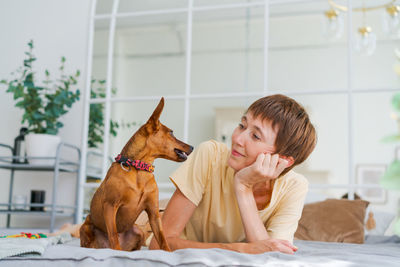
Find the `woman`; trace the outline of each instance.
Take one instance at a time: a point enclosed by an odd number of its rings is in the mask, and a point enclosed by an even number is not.
[[[308,187],[308,182],[304,177],[290,170],[308,157],[316,145],[316,133],[304,108],[291,98],[281,95],[271,95],[258,100],[249,107],[232,135],[231,150],[224,144],[213,141],[202,143],[170,177],[177,188],[168,204],[162,219],[164,233],[172,250],[184,248],[222,248],[247,253],[262,253],[268,251],[277,251],[292,254],[298,249],[291,244],[299,221]],[[149,249],[157,249],[159,244],[153,238]]]

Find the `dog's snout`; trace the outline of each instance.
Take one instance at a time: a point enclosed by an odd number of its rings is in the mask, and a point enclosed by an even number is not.
[[[188,155],[193,151],[194,147],[189,145],[189,151],[187,153]]]

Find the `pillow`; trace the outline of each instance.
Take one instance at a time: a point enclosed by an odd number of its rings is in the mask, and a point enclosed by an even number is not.
[[[295,239],[331,242],[356,243],[364,243],[364,221],[367,205],[368,207],[369,202],[362,200],[332,199],[328,199],[324,201],[307,204],[304,206],[301,218],[299,222],[298,228],[295,234]]]
[[[383,236],[386,232],[396,216],[394,213],[392,213],[376,210],[372,208],[367,210],[367,215],[365,219],[366,226],[365,230],[365,234],[372,235],[379,235]],[[372,228],[367,227],[370,216],[372,216],[374,220],[374,224]]]
[[[396,215],[392,213],[385,212],[376,210],[374,208],[368,207],[366,211],[366,214],[364,222],[365,226],[364,231],[365,235],[379,235],[383,236],[385,234],[389,227],[391,223],[394,219]],[[354,199],[361,199],[361,195],[360,197],[357,193],[354,193]],[[349,199],[348,198],[348,193],[345,193],[341,198]]]

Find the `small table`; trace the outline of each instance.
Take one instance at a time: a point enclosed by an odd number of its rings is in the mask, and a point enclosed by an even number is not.
[[[61,142],[57,148],[56,157],[25,157],[29,159],[53,159],[55,163],[51,165],[43,164],[43,165],[24,163],[13,163],[13,159],[18,159],[19,157],[12,156],[13,148],[8,145],[0,143],[0,148],[2,147],[11,150],[11,156],[0,156],[0,169],[7,169],[11,171],[8,203],[0,203],[0,213],[7,213],[7,228],[10,228],[10,218],[11,214],[17,214],[36,215],[41,214],[50,216],[50,232],[54,231],[55,216],[74,216],[74,223],[78,223],[77,213],[78,199],[77,194],[79,186],[80,156],[81,158],[80,149],[76,146]],[[45,207],[49,209],[44,211],[16,210],[12,210],[12,206],[16,203],[12,203],[14,180],[14,175],[15,171],[49,171],[54,172],[53,179],[53,188],[51,204],[27,204],[26,207]],[[58,180],[60,172],[67,172],[76,173],[76,191],[75,206],[59,205],[56,204],[56,199],[58,188]],[[78,159],[77,161],[72,161],[61,158],[61,151],[66,148],[74,150],[77,153]],[[73,212],[64,212],[64,209],[71,209]],[[1,209],[1,207],[7,207],[7,209]],[[56,210],[60,208],[62,212]]]

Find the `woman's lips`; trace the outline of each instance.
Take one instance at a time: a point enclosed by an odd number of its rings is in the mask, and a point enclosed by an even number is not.
[[[243,156],[241,157],[245,156],[233,149],[231,153],[232,155],[238,157]]]

